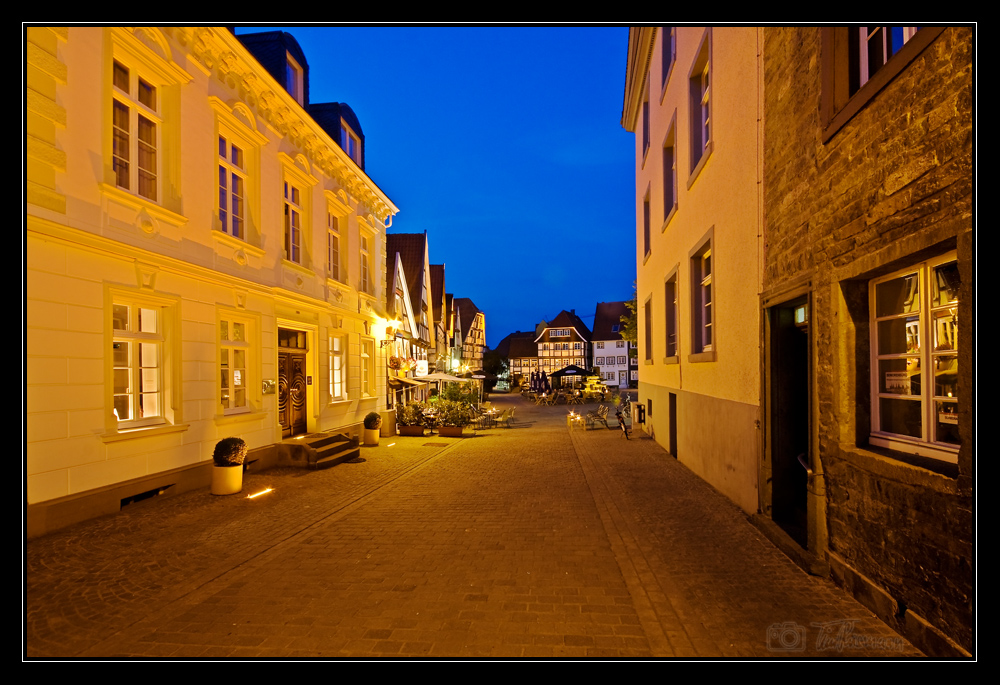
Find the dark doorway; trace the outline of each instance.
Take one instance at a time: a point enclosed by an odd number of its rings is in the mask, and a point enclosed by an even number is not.
[[[769,365],[769,433],[771,468],[772,519],[803,547],[807,547],[807,498],[810,430],[809,423],[809,303],[807,295],[769,309],[770,332],[768,357]]]

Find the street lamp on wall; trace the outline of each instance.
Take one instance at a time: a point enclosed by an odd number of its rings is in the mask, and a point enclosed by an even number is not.
[[[401,322],[397,320],[393,320],[387,321],[385,333],[386,336],[384,340],[380,341],[380,348],[383,348],[391,344],[395,341],[395,331],[400,327]]]

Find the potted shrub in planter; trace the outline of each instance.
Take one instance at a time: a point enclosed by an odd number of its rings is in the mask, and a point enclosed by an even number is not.
[[[461,437],[465,426],[469,425],[472,421],[472,415],[468,406],[461,402],[445,400],[439,400],[436,406],[438,412],[437,419],[439,423],[439,435],[443,437]]]
[[[364,419],[364,445],[369,446],[377,446],[379,443],[380,431],[382,420],[379,414],[373,411],[367,414]]]
[[[238,437],[227,437],[217,443],[213,455],[214,462],[211,487],[211,493],[215,495],[223,495],[239,493],[242,489],[242,478],[244,467],[244,462],[248,449],[246,442]]]
[[[425,419],[424,415],[425,405],[419,402],[412,402],[399,408],[397,412],[397,422],[400,427],[400,435],[405,436],[422,436],[424,433],[424,423]]]

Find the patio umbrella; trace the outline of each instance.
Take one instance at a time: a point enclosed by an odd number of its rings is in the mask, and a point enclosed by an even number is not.
[[[464,380],[458,377],[441,372],[438,372],[421,377],[422,380],[438,381],[457,382]]]

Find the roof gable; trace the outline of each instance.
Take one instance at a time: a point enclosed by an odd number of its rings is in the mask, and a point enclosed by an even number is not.
[[[592,340],[619,340],[623,339],[620,332],[622,316],[626,316],[631,313],[625,302],[602,302],[597,304],[594,322],[594,330]]]

